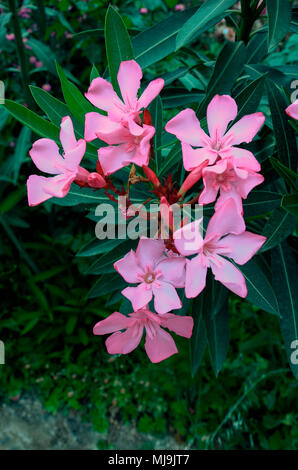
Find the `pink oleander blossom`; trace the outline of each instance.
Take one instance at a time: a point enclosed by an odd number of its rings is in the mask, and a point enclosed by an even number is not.
[[[47,177],[36,175],[32,175],[27,179],[28,202],[30,206],[35,206],[53,197],[64,197],[68,192],[73,181],[77,180],[88,184],[89,172],[79,165],[85,153],[86,143],[83,139],[76,140],[71,119],[68,115],[62,119],[60,134],[60,139],[64,152],[63,158],[60,154],[58,145],[52,139],[43,138],[36,141],[33,145],[29,153],[36,167],[41,171],[55,176]],[[103,186],[105,183],[101,177]]]
[[[235,201],[238,211],[242,214],[242,199],[246,199],[250,191],[256,186],[260,184],[264,181],[264,177],[260,174],[248,169],[240,168],[235,165],[233,157],[220,160],[214,165],[204,168],[202,172],[204,188],[199,198],[199,204],[208,204],[215,201],[219,191],[220,195],[215,205],[215,210],[218,210],[227,199],[231,198]]]
[[[233,292],[243,298],[247,296],[247,289],[245,279],[242,274],[232,262],[226,259],[226,257],[231,259],[241,266],[251,259],[254,254],[258,251],[266,240],[265,237],[246,231],[244,221],[237,209],[236,202],[232,199],[228,199],[215,213],[210,220],[206,232],[205,238],[201,237],[200,230],[202,219],[198,220],[187,225],[178,230],[174,234],[175,246],[181,255],[185,256],[196,255],[187,261],[186,268],[185,293],[187,298],[197,297],[204,288],[206,283],[207,268],[211,268],[213,274],[216,279]]]
[[[139,241],[136,253],[132,250],[120,260],[114,263],[114,267],[127,283],[139,284],[137,287],[127,287],[121,293],[132,302],[134,310],[142,308],[149,303],[154,295],[154,305],[155,309],[158,313],[163,314],[175,309],[181,308],[182,304],[175,288],[183,288],[185,284],[185,258],[181,256],[168,258],[165,254],[166,249],[163,240],[156,240],[143,238]]]
[[[286,113],[291,117],[294,119],[298,120],[298,98],[297,100],[286,108]]]
[[[255,171],[260,171],[260,165],[252,153],[247,150],[236,146],[244,142],[248,143],[251,142],[263,124],[265,119],[263,113],[259,112],[244,116],[238,121],[227,131],[228,124],[236,118],[238,110],[237,105],[234,99],[227,95],[216,95],[209,104],[207,110],[207,122],[210,136],[202,129],[194,111],[188,108],[181,112],[167,123],[165,127],[166,131],[175,135],[182,143],[183,164],[186,170],[190,171],[199,166],[207,159],[209,165],[213,164],[220,158],[234,157],[235,164],[240,167]]]
[[[173,339],[170,334],[161,328],[166,328],[180,336],[190,338],[192,334],[193,324],[193,319],[189,316],[180,316],[170,313],[159,315],[150,311],[147,306],[128,315],[128,317],[118,312],[115,312],[105,319],[96,324],[93,330],[95,335],[102,335],[112,333],[106,341],[106,345],[107,349],[110,354],[127,354],[133,351],[139,344],[143,335],[144,327],[146,332],[145,349],[149,358],[152,363],[158,363],[178,352],[177,348]]]

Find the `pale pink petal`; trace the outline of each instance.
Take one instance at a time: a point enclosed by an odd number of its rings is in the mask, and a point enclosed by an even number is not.
[[[286,108],[286,113],[291,117],[294,119],[298,120],[298,98],[295,102]]]
[[[202,258],[201,253],[187,262],[186,269],[185,294],[187,298],[191,298],[196,297],[200,294],[205,287],[206,283],[207,267]]]
[[[96,172],[91,172],[93,173],[89,173],[87,177],[87,181],[89,186],[95,188],[101,188],[105,187],[106,183],[105,179],[99,174]]]
[[[145,108],[153,101],[160,92],[164,85],[164,80],[160,78],[159,78],[150,82],[146,88],[141,95],[138,101],[138,109]]]
[[[123,167],[128,165],[132,162],[133,158],[132,152],[127,152],[123,143],[122,145],[114,146],[103,147],[98,150],[98,157],[103,171],[105,175],[109,175],[113,173]]]
[[[215,95],[211,102],[209,104],[207,110],[207,120],[209,132],[211,139],[216,141],[220,141],[221,137],[225,134],[227,127],[230,122],[236,118],[238,109],[236,103],[234,99],[228,95]]]
[[[86,97],[92,104],[100,109],[107,111],[116,104],[120,104],[121,106],[121,101],[114,90],[112,84],[100,77],[98,77],[92,81],[87,93],[85,95]]]
[[[131,283],[137,283],[141,281],[137,275],[143,273],[142,268],[138,264],[136,253],[132,250],[122,258],[113,264],[114,267],[120,275],[124,278],[126,282]]]
[[[56,197],[61,198],[65,196],[69,191],[71,184],[74,180],[75,178],[75,174],[62,174],[52,177],[46,178],[47,181],[45,182],[43,187],[45,192],[47,192],[53,196]]]
[[[185,263],[186,261],[184,257],[176,257],[168,258],[163,260],[157,264],[156,268],[160,271],[162,275],[160,279],[167,282],[171,283],[175,287],[179,288],[183,288],[185,283]]]
[[[252,189],[258,185],[259,185],[264,182],[264,178],[261,174],[253,172],[252,172],[250,173],[249,173],[246,179],[242,179],[237,182],[237,186],[240,194],[242,198],[246,199],[249,193]]]
[[[229,141],[231,145],[238,145],[244,142],[248,143],[251,142],[262,126],[265,120],[265,116],[260,112],[244,116],[235,124],[231,127],[225,136],[226,141],[231,138]]]
[[[239,213],[243,215],[243,212],[242,199],[237,187],[235,186],[231,186],[231,189],[227,191],[224,191],[221,187],[220,191],[220,195],[216,202],[215,206],[214,207],[215,211],[217,211],[225,204],[227,200],[232,199],[233,199],[236,208],[235,210]]]
[[[209,165],[214,164],[218,156],[218,152],[214,150],[207,147],[194,149],[187,143],[182,143],[182,152],[184,168],[188,171],[191,171],[199,166],[203,164],[203,162],[207,161]]]
[[[241,214],[237,209],[235,201],[231,198],[226,201],[215,213],[211,218],[208,225],[205,238],[215,235],[219,237],[229,233],[236,234],[242,233],[245,229],[245,224],[243,218]]]
[[[181,301],[176,291],[175,287],[168,283],[163,281],[158,280],[157,282],[153,282],[152,287],[153,292],[154,296],[154,305],[156,312],[161,314],[166,313],[174,309],[181,309],[182,305]]]
[[[149,358],[152,363],[157,363],[162,361],[166,359],[176,353],[178,353],[178,351],[174,341],[170,334],[163,330],[159,327],[156,327],[156,332],[154,336],[147,334],[146,333],[145,349]]]
[[[112,121],[109,117],[100,114],[95,112],[90,112],[85,115],[85,140],[89,142],[97,138],[98,138],[110,145],[117,144],[125,142],[124,133],[127,137],[128,131],[120,123]]]
[[[239,296],[243,298],[247,296],[247,290],[244,276],[242,274],[232,263],[221,257],[220,258],[220,265],[216,265],[215,263],[211,263],[211,268],[215,278],[217,280],[230,290]]]
[[[176,135],[177,138],[183,142],[192,145],[202,147],[209,145],[211,141],[210,138],[204,131],[201,127],[198,119],[195,113],[192,109],[188,108],[182,111],[168,122],[165,127],[165,130],[170,133]]]
[[[46,177],[35,175],[30,175],[27,181],[27,186],[28,202],[29,206],[35,206],[51,198],[53,196],[49,194],[50,193],[44,191],[44,185],[47,179]]]
[[[77,143],[76,147],[66,152],[65,151],[64,160],[64,165],[68,170],[73,171],[75,172],[80,164],[86,150],[86,141],[82,139],[80,139]]]
[[[148,288],[148,284],[144,283],[140,283],[137,287],[128,287],[121,291],[123,295],[131,301],[134,310],[138,310],[144,307],[151,301],[152,297],[152,289]]]
[[[53,140],[44,138],[35,141],[29,153],[34,163],[39,170],[50,174],[54,174],[61,173],[61,170],[57,170],[57,165],[60,166],[64,164],[64,160],[59,153],[59,148]]]
[[[139,136],[143,134],[144,130],[144,128],[140,125],[136,123],[133,116],[129,117],[128,118],[127,124],[130,133],[135,136]]]
[[[193,319],[191,316],[181,316],[169,313],[167,313],[163,315],[162,320],[162,326],[167,328],[171,331],[174,331],[177,335],[189,338],[192,336],[193,324],[194,324]]]
[[[184,256],[188,256],[193,254],[198,253],[203,244],[203,239],[201,235],[202,223],[202,218],[190,223],[175,231],[173,235],[175,245],[180,254]]]
[[[60,129],[60,140],[65,153],[73,149],[77,144],[76,138],[74,132],[73,124],[71,118],[68,116],[62,118]]]
[[[231,258],[238,264],[242,265],[249,261],[261,247],[266,241],[266,237],[246,231],[239,235],[228,235],[219,242],[219,244],[225,247],[229,248],[230,252],[225,255],[230,258]]]
[[[157,264],[163,258],[163,254],[165,251],[165,246],[163,240],[157,240],[146,238],[141,238],[138,244],[136,252],[136,256],[138,261],[139,266],[145,271],[147,270],[147,267],[154,268]]]
[[[245,149],[236,147],[230,147],[227,156],[229,157],[233,157],[235,166],[239,168],[250,169],[248,170],[256,171],[260,171],[261,167],[260,163],[257,160],[253,154],[249,151]]]
[[[106,345],[109,354],[127,354],[133,351],[139,344],[141,340],[143,333],[143,327],[140,327],[136,325],[128,329],[124,333],[116,332],[107,338]]]
[[[111,333],[122,330],[128,328],[129,324],[131,324],[132,320],[128,317],[118,312],[114,312],[113,314],[101,321],[96,324],[93,329],[93,334],[96,335],[102,335]]]
[[[121,91],[122,97],[124,101],[128,106],[133,107],[137,100],[137,93],[140,86],[140,82],[142,78],[142,71],[139,65],[133,60],[127,61],[122,61],[119,67],[117,78],[118,83]]]

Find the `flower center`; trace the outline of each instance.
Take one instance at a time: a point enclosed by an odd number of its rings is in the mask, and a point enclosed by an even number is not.
[[[144,278],[144,282],[148,283],[148,284],[152,283],[155,279],[155,273],[149,272],[145,274]]]

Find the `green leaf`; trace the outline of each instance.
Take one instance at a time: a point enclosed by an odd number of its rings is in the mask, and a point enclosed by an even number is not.
[[[288,213],[282,208],[276,208],[272,213],[264,228],[262,235],[266,237],[267,239],[265,243],[260,250],[260,252],[266,251],[271,249],[280,243],[290,235],[295,230],[296,221],[295,217]]]
[[[42,137],[48,138],[53,140],[58,143],[60,143],[59,134],[60,131],[58,127],[42,118],[35,113],[24,106],[7,99],[6,98],[4,106],[7,111],[15,118],[23,124]]]
[[[177,141],[172,148],[168,154],[166,158],[164,158],[165,161],[161,168],[158,177],[162,176],[165,172],[169,172],[173,166],[174,166],[182,159],[181,146],[181,142]]]
[[[298,177],[297,173],[296,173],[285,166],[278,160],[274,157],[270,157],[270,162],[275,170],[285,181],[294,191],[298,191],[297,182],[296,184]]]
[[[275,208],[280,206],[282,197],[279,193],[276,193],[268,191],[252,191],[246,200],[243,200],[243,205],[244,213],[245,217],[250,217],[260,215],[269,212]]]
[[[280,88],[272,81],[268,81],[267,85],[269,101],[271,112],[278,153],[280,161],[287,167],[295,171],[297,168],[297,148],[294,130],[293,129],[288,122],[288,118],[285,111],[288,105],[284,96]]]
[[[157,96],[154,100],[149,106],[149,110],[152,120],[152,124],[155,128],[154,143],[155,155],[154,153],[155,163],[155,168],[157,173],[160,166],[161,160],[161,150],[160,148],[162,144],[162,134],[163,128],[162,115],[163,111],[162,106],[162,102],[160,96]]]
[[[250,40],[247,46],[247,58],[246,63],[249,64],[255,64],[260,62],[265,56],[268,52],[267,41],[267,33],[263,31],[262,31],[253,35],[253,36]]]
[[[298,194],[291,194],[289,195],[284,195],[282,199],[282,207],[290,213],[298,217]]]
[[[124,289],[127,285],[126,281],[122,277],[121,279],[117,273],[110,274],[105,274],[102,276],[94,283],[87,296],[89,298],[96,298],[120,290]]]
[[[192,104],[197,104],[201,102],[204,95],[203,93],[192,89],[191,93],[184,88],[174,87],[167,87],[162,93],[162,101],[164,109],[168,109],[175,108]]]
[[[183,25],[193,14],[196,10],[196,8],[192,8],[184,11],[173,14],[164,20],[158,23],[144,32],[142,32],[132,39],[132,43],[135,56],[135,59],[143,69],[163,59],[175,51],[176,47],[176,37],[178,32]]]
[[[200,295],[194,299],[192,306],[192,315],[194,322],[193,332],[191,337],[190,344],[191,365],[192,377],[196,374],[204,354],[206,347],[207,343],[207,339],[205,326],[203,318],[203,307],[202,305],[204,296]]]
[[[229,343],[230,332],[229,321],[229,315],[228,304],[227,299],[219,310],[216,316],[212,316],[210,311],[203,309],[203,317],[206,330],[209,348],[209,351],[213,368],[216,375],[217,376],[221,369],[224,363],[227,354]],[[203,295],[206,295],[205,291]]]
[[[286,35],[288,33],[291,20],[291,2],[288,0],[267,0],[266,7],[267,5],[268,19],[268,26],[269,30],[268,35],[268,45],[269,49],[275,47]]]
[[[191,18],[188,20],[186,22],[178,33],[176,42],[177,44],[177,49],[183,46],[192,39],[192,38],[198,31],[203,32],[205,26],[210,27],[210,23],[214,19],[217,23],[219,15],[225,17],[224,12],[234,4],[233,0],[206,0]]]
[[[92,82],[92,80],[100,76],[99,72],[98,71],[98,70],[95,65],[93,65],[91,70],[90,77],[90,82]]]
[[[294,254],[285,242],[272,250],[272,266],[273,284],[277,297],[281,315],[280,322],[282,332],[285,343],[288,358],[292,371],[296,378],[298,378],[298,363],[295,363],[293,356],[294,351],[298,349],[298,288],[297,265]],[[293,342],[297,342],[296,343],[293,349]]]
[[[16,145],[14,154],[12,158],[12,166],[13,180],[16,184],[18,177],[21,166],[25,160],[28,151],[31,144],[31,130],[27,127],[23,127],[18,137]]]
[[[261,99],[263,94],[265,82],[266,74],[249,83],[235,98],[235,100],[238,106],[237,121],[245,115],[254,113],[258,108]]]
[[[124,256],[130,249],[135,248],[136,244],[137,244],[137,240],[126,240],[122,244],[118,246],[110,253],[106,253],[99,257],[87,270],[86,274],[90,274],[95,275],[105,273],[111,273],[115,272],[113,265],[113,263]]]
[[[81,257],[86,257],[98,255],[104,253],[109,252],[115,248],[115,247],[124,242],[125,242],[125,239],[107,239],[109,238],[101,240],[97,239],[96,239],[89,242],[84,246],[83,246],[80,250],[76,255],[76,256]]]
[[[237,78],[240,74],[244,65],[246,58],[246,49],[243,42],[231,43],[233,42],[227,42],[222,49],[217,59],[214,70],[208,85],[206,97],[199,107],[199,117],[204,116],[207,106],[215,94],[229,94]]]
[[[275,293],[271,285],[269,280],[263,271],[259,263],[255,259],[249,260],[249,262],[242,266],[236,265],[236,266],[242,273],[246,281],[247,289],[248,293],[246,299],[247,300],[258,307],[266,311],[275,315],[279,316],[279,310],[276,298]]]
[[[65,73],[59,64],[56,64],[58,74],[61,84],[63,95],[66,103],[71,113],[81,122],[85,123],[85,114],[92,111],[101,112],[91,104],[82,94],[77,87],[73,83],[68,80]]]
[[[54,197],[50,200],[57,205],[66,206],[75,206],[79,204],[94,204],[98,205],[99,204],[108,202],[108,199],[101,190],[95,191],[91,188],[81,188],[74,184],[73,183],[67,195],[62,198],[58,198]]]
[[[120,97],[120,91],[117,80],[117,76],[120,63],[134,58],[133,48],[125,25],[121,17],[113,7],[109,6],[106,14],[105,23],[105,35],[106,51],[112,84],[114,89]]]
[[[45,44],[37,40],[32,38],[33,39],[29,39],[27,43],[29,47],[31,47],[34,54],[43,64],[49,72],[56,76],[57,76],[57,73],[55,65],[55,56],[49,47]]]

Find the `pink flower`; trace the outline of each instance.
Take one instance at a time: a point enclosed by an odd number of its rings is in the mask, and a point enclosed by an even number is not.
[[[211,269],[216,280],[241,297],[246,297],[247,293],[246,283],[244,277],[234,264],[226,259],[226,257],[230,258],[240,265],[244,264],[251,259],[254,254],[258,251],[265,241],[265,237],[246,231],[244,222],[242,216],[237,210],[236,202],[232,199],[228,199],[215,213],[210,220],[206,232],[204,240],[200,233],[201,219],[187,225],[178,230],[174,234],[174,239],[176,248],[183,256],[196,255],[191,259],[187,261],[186,268],[185,293],[187,298],[197,297],[204,288],[206,283],[207,268]]]
[[[43,63],[40,61],[36,61],[35,64],[36,68],[40,68],[43,67]]]
[[[190,171],[202,164],[204,160],[208,160],[209,165],[214,164],[218,158],[234,157],[235,164],[240,167],[244,167],[251,170],[256,171],[260,171],[260,166],[258,162],[250,151],[235,146],[244,142],[248,143],[251,142],[263,124],[265,119],[264,115],[260,112],[244,116],[237,122],[226,132],[228,124],[236,118],[238,109],[235,100],[227,95],[216,95],[209,104],[207,110],[207,120],[210,137],[202,129],[194,111],[189,108],[181,112],[167,123],[165,127],[166,131],[175,135],[182,143],[183,162],[186,170]],[[195,149],[191,146],[200,147]]]
[[[139,13],[142,14],[147,14],[148,13],[148,9],[144,7],[142,7],[139,9]]]
[[[109,146],[98,149],[98,157],[102,168],[105,174],[108,175],[129,164],[133,163],[139,166],[148,165],[149,161],[150,146],[150,142],[155,132],[154,127],[144,124],[143,127],[138,126],[138,135],[132,134],[128,128],[119,123],[112,121],[107,117],[94,112],[86,113],[85,120],[85,137],[86,141],[90,141],[97,137],[108,144]]]
[[[185,283],[185,258],[181,257],[169,258],[164,254],[166,249],[163,241],[142,238],[139,242],[136,252],[132,250],[120,260],[114,263],[114,267],[123,278],[129,283],[137,283],[138,287],[127,287],[121,293],[130,300],[135,310],[142,308],[149,303],[154,295],[154,307],[157,312],[163,314],[173,309],[179,309],[182,305],[175,288],[183,288]]]
[[[48,92],[50,91],[52,87],[50,86],[52,85],[45,83],[47,84],[43,84],[42,87],[42,89]]]
[[[37,58],[35,56],[31,56],[29,57],[29,61],[31,64],[35,64],[37,62]]]
[[[8,41],[13,41],[15,40],[15,36],[14,33],[9,33],[11,34],[6,34],[5,36]]]
[[[185,6],[184,4],[180,3],[175,6],[175,11],[184,11],[186,7]]]
[[[298,98],[296,101],[286,108],[286,113],[291,117],[294,119],[298,120]]]
[[[214,165],[204,168],[202,173],[203,175],[204,189],[201,194],[199,200],[199,204],[207,204],[215,201],[219,190],[220,192],[220,196],[217,201],[215,206],[215,210],[218,210],[227,199],[231,198],[235,201],[238,211],[242,214],[242,198],[246,199],[250,191],[256,186],[260,184],[264,181],[264,177],[260,174],[248,169],[236,167],[233,157],[220,160]]]
[[[111,132],[109,128],[111,119],[115,123],[119,123],[128,128],[132,134],[138,136],[142,131],[140,127],[141,123],[140,114],[159,93],[164,86],[164,80],[159,78],[151,81],[138,100],[137,94],[142,76],[142,71],[139,65],[133,60],[121,62],[117,77],[123,100],[120,99],[114,90],[111,83],[100,77],[94,79],[85,95],[88,100],[95,106],[109,113],[106,119],[108,131]],[[118,129],[115,129],[113,134],[117,135]],[[85,132],[89,134],[88,125]],[[93,128],[90,134],[94,136]],[[92,140],[89,135],[87,140]],[[102,132],[107,132],[104,128]],[[100,124],[103,125],[103,119]]]
[[[86,147],[86,142],[82,139],[76,140],[71,119],[68,115],[67,117],[62,118],[60,135],[60,139],[64,152],[64,158],[60,155],[58,146],[53,140],[45,138],[37,140],[33,145],[29,153],[37,168],[41,171],[55,176],[47,177],[35,175],[31,175],[27,181],[28,201],[30,206],[35,206],[53,197],[64,197],[68,192],[73,181],[76,180],[83,182],[88,183],[89,172],[79,165],[84,155]]]
[[[170,334],[162,329],[165,327],[179,335],[188,338],[192,336],[193,322],[192,316],[180,316],[169,313],[160,316],[148,310],[147,306],[128,315],[128,317],[118,312],[115,312],[105,319],[96,324],[93,330],[95,335],[100,335],[113,333],[106,341],[106,345],[107,349],[110,354],[127,354],[133,351],[139,344],[143,335],[144,327],[146,331],[145,350],[151,362],[156,364],[178,352],[177,348],[173,339]]]

